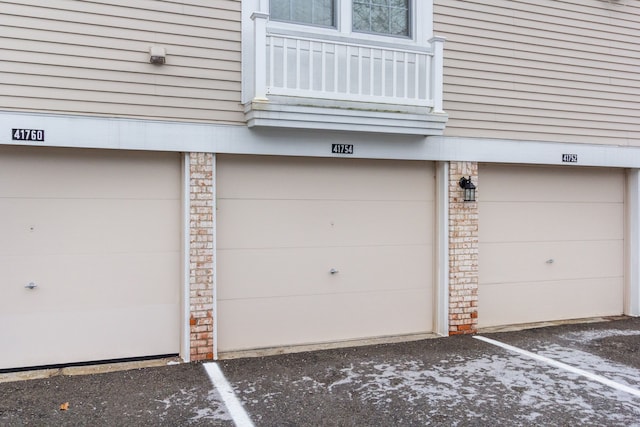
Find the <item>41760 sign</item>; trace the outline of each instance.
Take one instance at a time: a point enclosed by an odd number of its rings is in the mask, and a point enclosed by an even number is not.
[[[12,140],[21,141],[45,141],[45,135],[44,130],[34,129],[23,129],[13,128],[12,131]]]

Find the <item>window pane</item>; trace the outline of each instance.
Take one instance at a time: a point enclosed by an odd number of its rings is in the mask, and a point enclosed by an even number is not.
[[[370,11],[369,6],[362,4],[354,3],[353,8],[353,29],[356,31],[370,31],[370,24],[369,20],[370,16],[369,13]]]
[[[392,9],[390,15],[390,24],[389,33],[395,35],[408,35],[407,31],[408,27],[409,18],[408,14],[408,10],[396,9]]]
[[[353,0],[353,30],[357,31],[404,36],[409,36],[409,27],[410,19],[409,0]]]
[[[334,26],[334,12],[333,8],[334,0],[318,0],[314,2],[314,12],[313,10],[314,21],[313,23],[317,25],[330,26]]]
[[[327,26],[334,26],[334,6],[335,0],[270,0],[270,15],[271,19],[276,20],[289,21],[293,22]]]
[[[291,6],[291,20],[295,22],[308,23],[312,23],[312,0],[299,0],[294,2]]]
[[[291,20],[289,4],[290,0],[271,0],[270,5],[270,12],[271,18],[275,19],[284,20]]]
[[[387,7],[373,6],[371,9],[371,26],[370,31],[378,33],[389,33],[389,10]]]

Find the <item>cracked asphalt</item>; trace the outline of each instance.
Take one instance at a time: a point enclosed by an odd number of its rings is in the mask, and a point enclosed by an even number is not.
[[[217,362],[251,420],[258,426],[506,426],[573,425],[640,426],[640,394],[633,394],[467,336],[457,336],[403,343],[339,349],[264,357],[227,360]],[[59,376],[45,379],[0,383],[0,426],[41,425],[99,425],[233,426],[232,417],[201,364],[193,363],[81,376]],[[640,392],[640,317],[619,320],[558,326],[482,335],[603,377]],[[61,410],[60,405],[69,402],[68,410]]]

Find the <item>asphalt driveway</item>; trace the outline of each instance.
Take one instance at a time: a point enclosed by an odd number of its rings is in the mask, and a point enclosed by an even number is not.
[[[561,326],[479,335],[494,340],[489,342],[470,336],[463,336],[402,343],[216,362],[222,377],[210,378],[213,365],[185,364],[82,376],[65,376],[0,384],[0,425],[224,425],[241,424],[249,418],[256,426],[300,426],[509,425],[577,425],[640,426],[640,318],[604,322]],[[68,402],[67,410],[59,409]]]

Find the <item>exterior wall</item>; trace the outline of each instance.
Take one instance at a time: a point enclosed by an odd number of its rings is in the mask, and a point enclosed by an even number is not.
[[[478,187],[478,164],[473,162],[451,162],[449,169],[449,335],[475,333],[477,330],[478,314],[477,308],[478,302],[478,202],[464,202],[464,194],[459,185],[459,181],[462,176],[470,176],[473,183]]]
[[[0,80],[0,109],[10,110],[212,122],[235,124],[245,123],[240,104],[240,1],[217,0],[151,1],[100,0],[91,2],[54,0],[45,2],[19,0],[15,1],[0,1]],[[167,51],[166,65],[149,64],[149,49],[151,45],[163,46]]]
[[[190,219],[189,275],[190,339],[190,360],[213,359],[214,335],[213,299],[214,255],[214,200],[213,196],[214,180],[213,165],[214,161],[213,153],[191,153],[189,157],[190,172],[190,207],[189,211]]]
[[[492,138],[640,146],[640,99],[638,71],[640,67],[640,3],[636,1],[574,0],[549,1],[533,0],[470,0],[464,1],[434,0],[434,34],[446,37],[444,67],[444,109],[450,115],[444,136]]]

